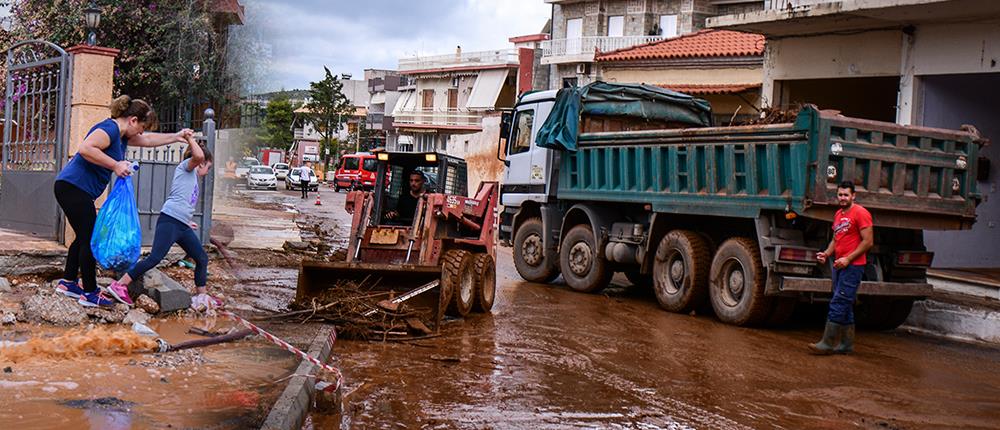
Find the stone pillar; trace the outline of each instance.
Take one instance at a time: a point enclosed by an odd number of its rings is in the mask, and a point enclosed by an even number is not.
[[[114,61],[120,51],[116,49],[95,46],[77,45],[66,50],[71,56],[71,70],[69,95],[69,123],[67,128],[68,146],[66,153],[67,160],[76,154],[80,145],[93,125],[110,116],[108,105],[112,99],[113,87]],[[70,244],[75,236],[67,221],[65,227],[64,244]],[[98,206],[103,202],[105,196],[101,195]]]

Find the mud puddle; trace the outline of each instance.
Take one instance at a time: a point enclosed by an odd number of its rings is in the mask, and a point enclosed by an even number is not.
[[[0,409],[0,420],[5,427],[41,429],[89,428],[94,429],[197,428],[237,429],[258,426],[285,385],[281,379],[293,373],[298,360],[283,350],[254,338],[203,348],[163,354],[104,350],[104,355],[44,355],[20,359],[16,362],[0,359],[4,372],[0,376],[0,397],[6,399]],[[233,325],[227,320],[173,318],[152,321],[148,324],[171,344],[202,337],[186,333],[193,326],[212,331],[224,331]],[[67,332],[49,328],[34,328],[29,333],[22,329],[8,338],[21,341],[28,337],[56,339]],[[143,350],[147,345],[139,342],[136,347]]]
[[[520,281],[510,265],[509,251],[500,251],[497,300],[492,314],[447,323],[440,338],[403,343],[372,343],[341,340],[334,355],[346,378],[344,414],[311,416],[311,428],[615,428],[718,429],[775,428],[880,429],[997,428],[1000,419],[1000,354],[997,350],[931,340],[902,333],[859,332],[854,356],[813,357],[805,346],[819,338],[821,326],[807,322],[780,330],[740,328],[721,324],[714,317],[671,314],[660,310],[654,300],[639,293],[612,289],[608,294],[579,294],[562,285],[539,285]]]

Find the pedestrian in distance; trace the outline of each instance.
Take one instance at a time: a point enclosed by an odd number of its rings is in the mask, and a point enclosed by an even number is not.
[[[817,254],[817,259],[822,265],[832,259],[832,271],[833,293],[829,306],[827,321],[822,339],[810,347],[813,353],[822,355],[835,354],[847,354],[852,352],[855,334],[855,325],[853,309],[857,293],[867,262],[866,254],[872,247],[874,242],[872,217],[868,210],[855,202],[855,186],[850,180],[840,183],[837,190],[837,200],[840,208],[835,214],[832,227],[833,237],[827,249]]]
[[[237,179],[236,172],[237,164],[234,159],[231,155],[225,165],[224,175],[225,177],[225,192],[227,196],[232,192],[235,187]]]
[[[221,307],[222,301],[207,294],[207,275],[208,257],[195,231],[199,227],[193,221],[193,215],[200,196],[199,179],[210,173],[213,160],[213,154],[196,142],[192,137],[187,137],[188,147],[183,156],[184,160],[177,165],[174,172],[170,193],[160,211],[150,254],[144,259],[135,264],[121,279],[112,283],[108,289],[109,294],[122,303],[133,306],[133,302],[128,293],[128,286],[133,280],[138,279],[161,262],[174,243],[178,244],[195,262],[195,278],[196,294],[192,299],[192,308],[200,310]]]
[[[57,176],[54,187],[55,198],[73,230],[75,237],[68,250],[63,278],[57,283],[56,290],[64,295],[77,299],[79,304],[89,307],[114,305],[114,301],[101,293],[96,281],[96,262],[91,249],[91,240],[97,216],[95,202],[108,186],[111,176],[126,177],[132,173],[132,163],[124,159],[128,145],[140,147],[156,147],[183,141],[194,133],[189,128],[173,133],[145,133],[157,126],[156,114],[149,103],[123,95],[113,100],[110,106],[111,117],[96,124],[91,128],[80,145],[78,151]]]
[[[311,168],[311,162],[306,162],[304,166],[300,170],[300,175],[299,175],[301,191],[301,199],[308,199],[308,194],[310,183],[312,179],[313,172]]]

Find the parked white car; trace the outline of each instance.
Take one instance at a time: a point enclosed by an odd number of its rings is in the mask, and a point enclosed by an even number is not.
[[[271,166],[274,171],[275,175],[278,180],[285,180],[287,176],[291,169],[289,164],[285,163],[276,163]]]
[[[286,190],[290,190],[301,189],[299,174],[301,169],[309,169],[307,167],[292,168],[286,177],[285,182]],[[308,184],[311,191],[316,191],[318,188],[318,178],[314,171]]]
[[[262,188],[276,190],[277,188],[277,180],[274,171],[271,167],[263,166],[254,166],[251,167],[247,176],[247,189],[253,189]]]
[[[235,172],[237,178],[245,178],[250,170],[252,166],[259,166],[260,162],[256,158],[252,157],[243,157],[239,162]]]

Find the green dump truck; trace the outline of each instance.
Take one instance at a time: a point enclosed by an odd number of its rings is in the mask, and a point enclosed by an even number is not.
[[[830,242],[837,184],[847,179],[857,184],[857,201],[873,213],[876,243],[869,255],[857,309],[859,325],[880,329],[894,328],[904,322],[914,302],[932,291],[925,277],[934,255],[924,247],[922,230],[967,230],[975,221],[980,196],[976,191],[976,162],[982,139],[971,125],[960,130],[933,129],[851,118],[810,106],[803,107],[793,122],[767,125],[712,127],[710,106],[702,100],[647,85],[595,83],[582,88],[528,93],[504,116],[500,148],[506,167],[501,192],[500,241],[513,247],[514,263],[522,279],[548,283],[561,275],[570,289],[592,293],[607,286],[614,272],[622,272],[634,285],[651,285],[662,308],[681,313],[710,308],[725,323],[740,325],[779,325],[788,319],[799,302],[828,300],[832,287],[829,267],[816,262],[815,254]]]

